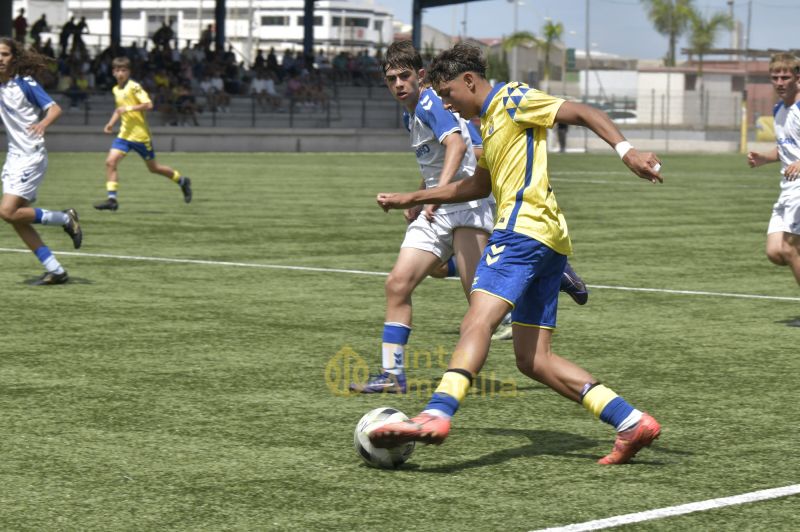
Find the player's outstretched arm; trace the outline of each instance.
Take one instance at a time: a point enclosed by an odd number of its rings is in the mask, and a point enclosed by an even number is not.
[[[491,179],[488,170],[478,166],[474,175],[468,178],[443,186],[406,193],[379,193],[376,199],[377,203],[387,212],[392,209],[402,209],[429,203],[455,203],[469,201],[483,198],[491,194]]]
[[[615,148],[623,161],[630,170],[638,176],[654,183],[663,182],[659,172],[661,167],[661,160],[653,152],[641,152],[632,147],[606,113],[588,105],[572,102],[564,102],[560,107],[555,118],[555,122],[586,127],[590,129],[611,146]]]
[[[778,149],[777,146],[775,148],[767,152],[758,152],[752,151],[748,152],[747,159],[748,165],[752,168],[779,161]]]

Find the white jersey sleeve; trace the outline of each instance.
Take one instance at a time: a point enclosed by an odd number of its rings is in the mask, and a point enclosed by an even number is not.
[[[10,153],[32,154],[44,148],[44,138],[31,133],[28,128],[41,120],[44,111],[56,103],[33,78],[17,76],[4,84],[0,84],[0,115],[7,131]]]

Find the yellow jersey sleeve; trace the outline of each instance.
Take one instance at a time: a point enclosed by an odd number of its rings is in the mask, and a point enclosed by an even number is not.
[[[132,111],[121,114],[121,123],[118,137],[122,139],[134,142],[147,143],[151,141],[151,137],[148,125],[143,111]],[[112,91],[115,99],[115,103],[117,107],[124,107],[137,105],[151,102],[148,93],[136,82],[132,80],[128,80],[124,87],[115,86]]]
[[[564,100],[535,89],[531,89],[521,84],[517,84],[517,86],[509,89],[508,100],[505,108],[512,110],[511,115],[512,120],[523,128],[536,127],[552,128],[555,122],[555,117]]]

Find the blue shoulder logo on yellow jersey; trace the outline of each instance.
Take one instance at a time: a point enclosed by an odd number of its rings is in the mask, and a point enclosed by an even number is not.
[[[520,103],[530,89],[528,87],[518,84],[508,85],[506,89],[506,96],[502,96],[502,102],[505,110],[513,120]]]

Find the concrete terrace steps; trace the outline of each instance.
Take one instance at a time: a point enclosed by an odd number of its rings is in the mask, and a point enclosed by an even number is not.
[[[385,89],[378,87],[370,89],[362,87],[346,87],[345,94],[329,101],[330,109],[320,106],[309,106],[298,103],[290,110],[288,100],[284,99],[282,106],[278,111],[261,111],[250,96],[233,96],[226,111],[218,110],[214,113],[209,111],[204,97],[196,98],[203,111],[197,114],[198,126],[205,127],[342,127],[394,128],[403,126],[400,118],[402,110]],[[106,123],[114,109],[114,102],[110,94],[92,94],[84,106],[70,107],[69,97],[59,94],[56,99],[65,111],[59,120],[59,124],[74,126],[96,126],[101,128]],[[173,118],[163,114],[158,108],[149,114],[150,126],[169,125]],[[189,119],[185,126],[194,127]]]

